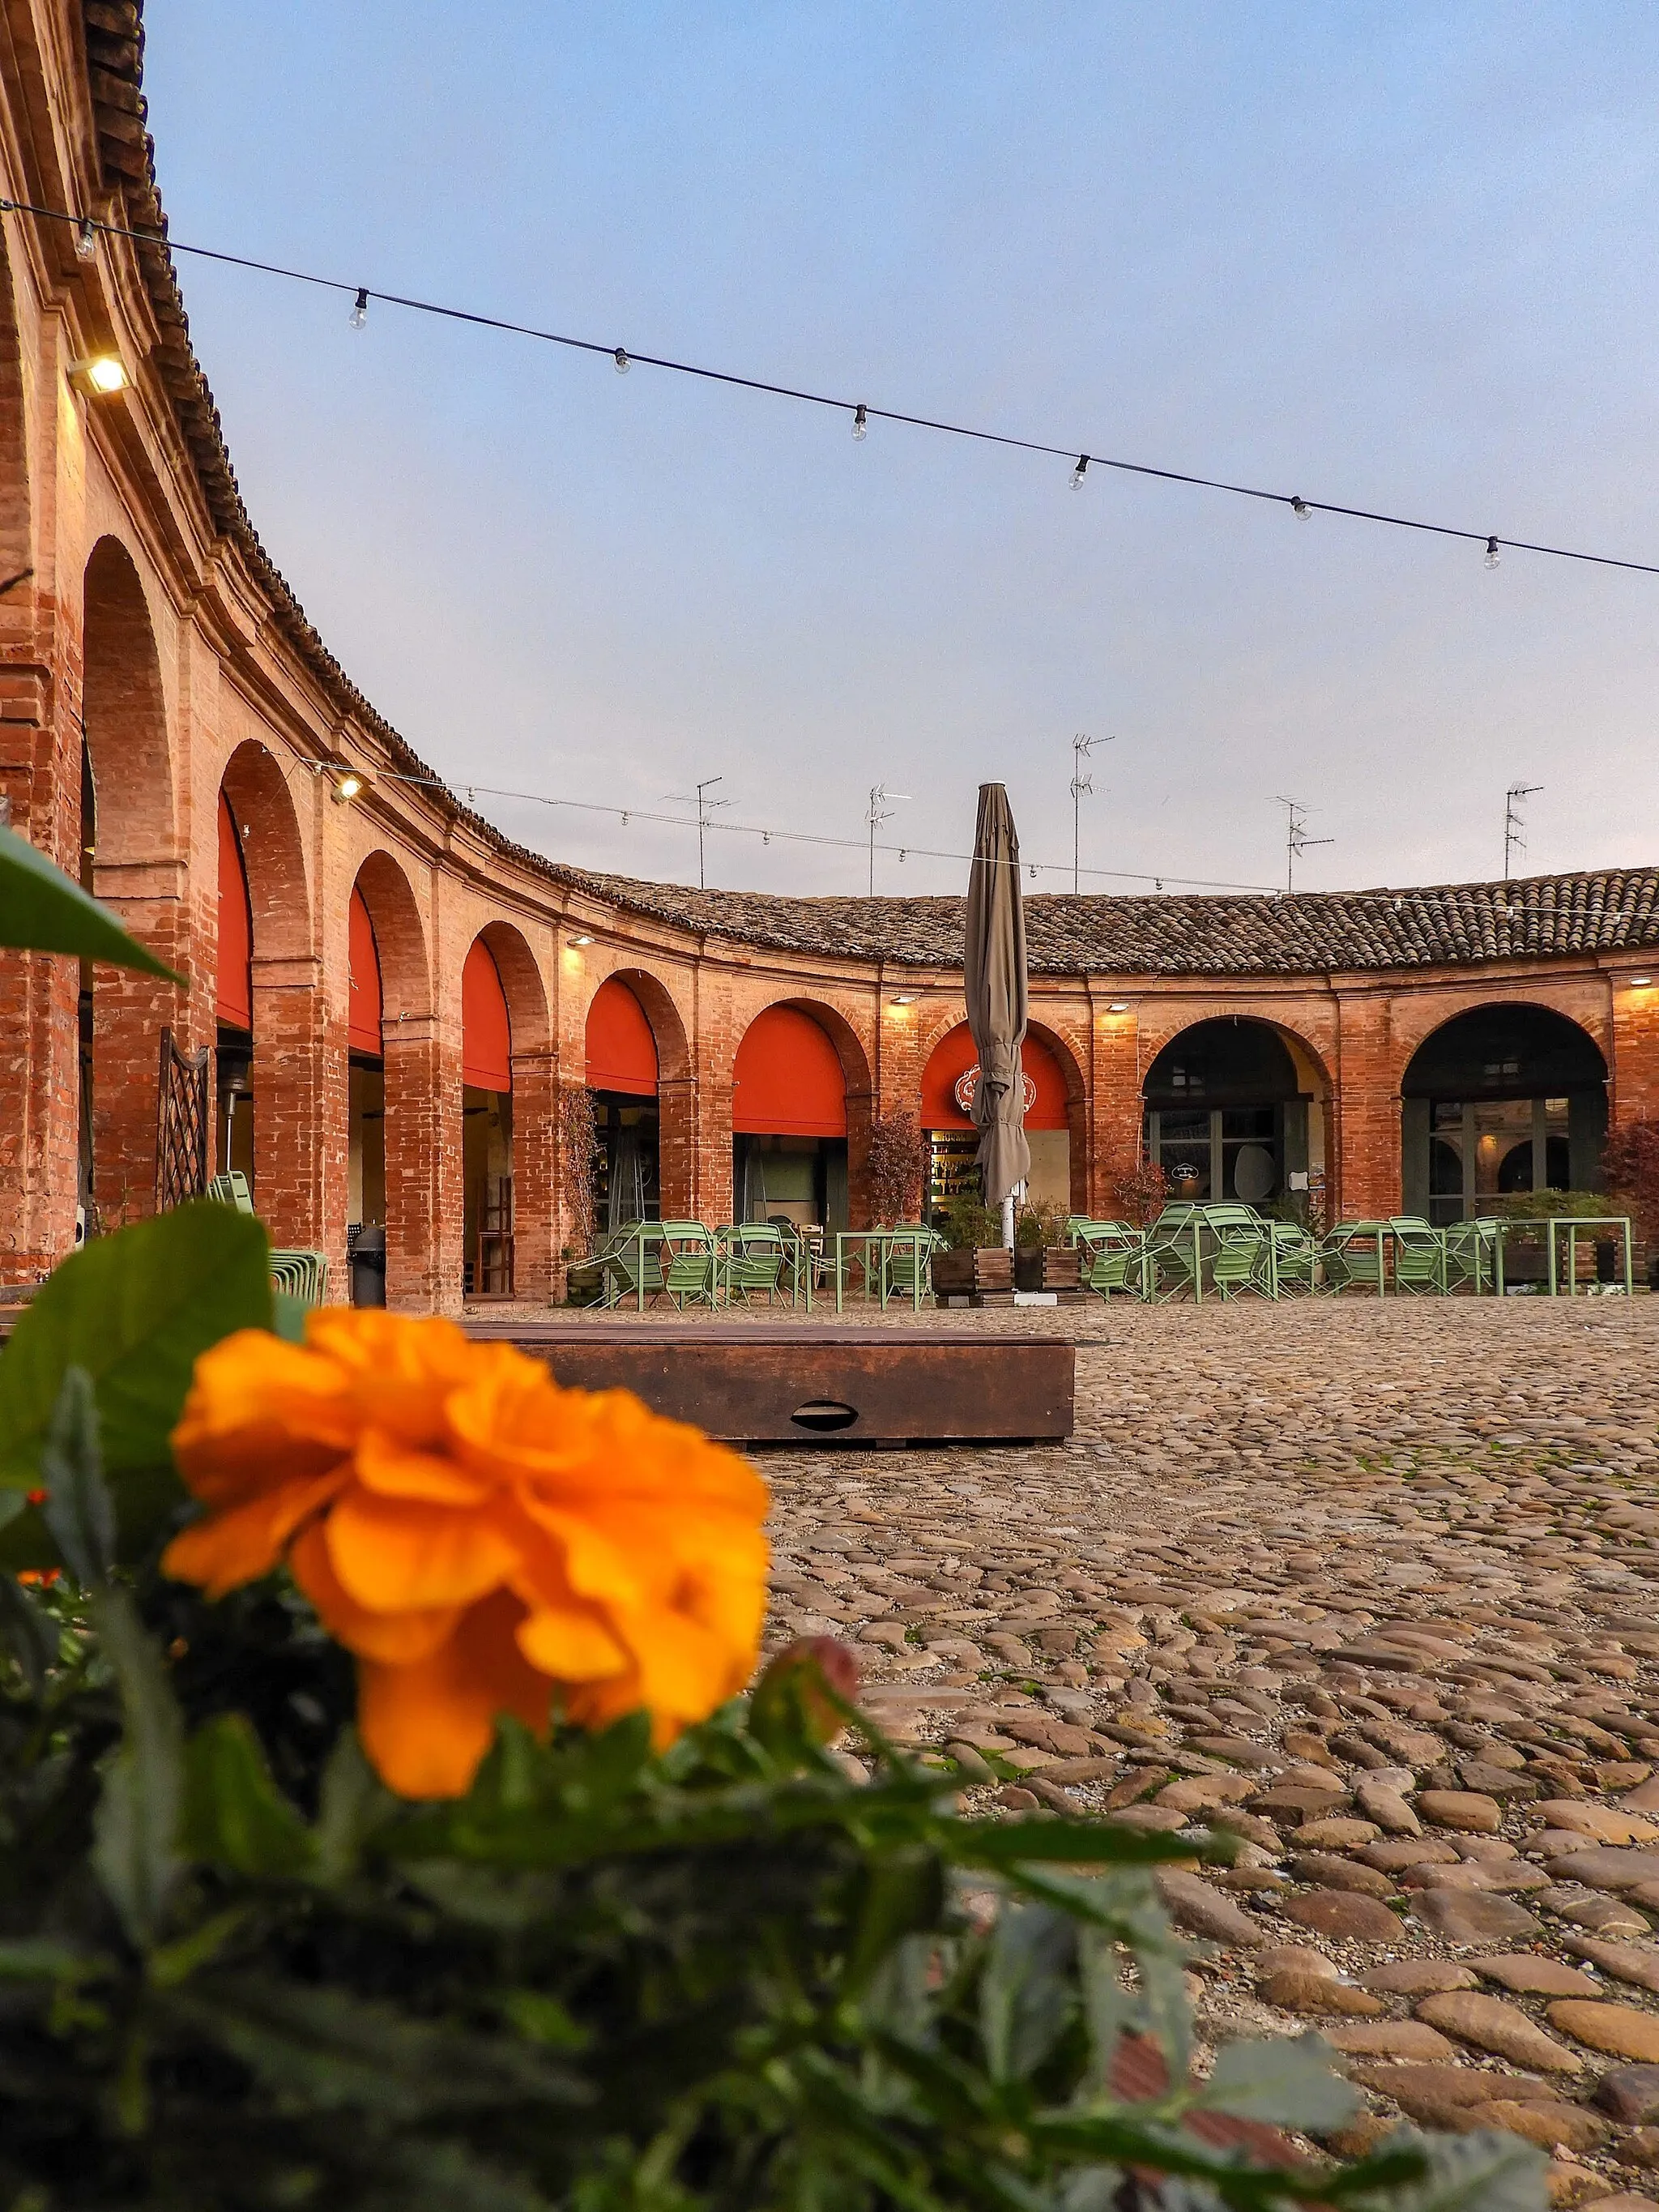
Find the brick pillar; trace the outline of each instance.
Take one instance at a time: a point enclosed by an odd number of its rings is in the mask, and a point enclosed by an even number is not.
[[[1615,1127],[1637,1119],[1659,1117],[1659,986],[1632,987],[1625,976],[1612,978],[1612,1000],[1609,1101],[1611,1121]],[[1659,973],[1659,969],[1649,963],[1636,969],[1638,974]]]
[[[94,1193],[100,1229],[106,1233],[155,1211],[161,1030],[170,1027],[181,1049],[192,1048],[198,1023],[185,992],[161,980],[97,963],[93,968],[93,1100]],[[187,871],[182,862],[96,864],[94,891],[131,933],[171,967],[188,975],[191,966],[185,896]]]
[[[343,1219],[348,1088],[344,1036],[330,1034],[319,962],[310,957],[263,957],[256,951],[252,963],[255,1182],[258,1206],[276,1246],[328,1250],[331,1261],[331,1296],[344,1295]]]
[[[459,1313],[461,1306],[462,1218],[460,1137],[462,1121],[459,1052],[456,1043],[440,1038],[434,1017],[415,1016],[384,1025],[388,1305],[407,1311]]]
[[[1139,1063],[1138,1010],[1114,1015],[1097,1004],[1092,1022],[1091,1067],[1088,1107],[1091,1134],[1085,1209],[1096,1218],[1114,1218],[1120,1211],[1115,1187],[1121,1176],[1133,1169],[1140,1158],[1143,1125],[1142,1083],[1144,1071]]]
[[[561,1200],[558,1060],[554,1047],[549,1044],[512,1054],[513,1172],[515,1295],[543,1304],[554,1297],[562,1245],[568,1240]]]
[[[1327,1140],[1328,1208],[1332,1218],[1388,1218],[1401,1209],[1401,1109],[1399,1069],[1395,1068],[1390,1001],[1382,995],[1340,996],[1338,1048]]]

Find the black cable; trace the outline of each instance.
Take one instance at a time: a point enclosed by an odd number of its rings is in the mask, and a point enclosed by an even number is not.
[[[397,306],[411,311],[612,359],[620,366],[636,363],[734,388],[775,396],[848,414],[860,423],[873,419],[1076,463],[1080,448],[1073,442],[1060,446],[843,398],[664,356],[645,356],[616,346],[418,298],[394,294],[215,249],[179,243],[161,230],[135,229],[16,200],[0,198],[0,212],[19,212],[201,259]],[[1284,506],[1300,514],[1321,513],[1482,545],[1492,553],[1502,548],[1638,573],[1659,575],[1659,565],[1606,556],[1275,491],[1177,470],[1089,453],[1089,465]]]

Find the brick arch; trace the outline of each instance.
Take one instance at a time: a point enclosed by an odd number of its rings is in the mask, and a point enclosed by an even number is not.
[[[583,1031],[593,996],[605,981],[616,981],[629,989],[639,1002],[653,1033],[658,1054],[659,1171],[661,1212],[667,1218],[696,1218],[702,1206],[708,1203],[711,1213],[728,1212],[705,1196],[699,1160],[696,1089],[692,1045],[681,1008],[670,988],[647,969],[622,964],[592,978],[592,988],[582,1008]]]
[[[1511,991],[1473,987],[1453,993],[1414,994],[1394,1002],[1392,1072],[1396,1092],[1401,1091],[1415,1054],[1440,1030],[1464,1014],[1492,1008],[1518,1012],[1540,1012],[1564,1018],[1579,1029],[1597,1049],[1610,1073],[1613,1064],[1613,1041],[1603,990],[1596,992],[1595,1020],[1586,1020],[1585,992],[1565,988],[1553,994],[1534,976]]]
[[[1171,1018],[1150,1037],[1142,1033],[1139,1046],[1137,1111],[1145,1112],[1151,1097],[1151,1077],[1157,1062],[1177,1041],[1198,1029],[1231,1023],[1265,1030],[1280,1047],[1290,1066],[1295,1098],[1307,1093],[1310,1109],[1292,1123],[1287,1106],[1285,1116],[1285,1170],[1301,1172],[1319,1169],[1334,1195],[1338,1184],[1332,1173],[1340,1157],[1342,1133],[1336,1122],[1340,1103],[1324,1054],[1302,1030],[1284,1020],[1279,1010],[1224,1001],[1209,1006],[1182,1004],[1183,1018]],[[1292,1126],[1301,1130],[1292,1146]]]
[[[134,936],[200,988],[193,1002],[176,986],[99,965],[93,969],[92,1129],[93,1191],[100,1226],[106,1231],[154,1211],[156,1167],[155,1137],[160,1032],[167,1026],[183,1046],[207,1042],[212,1035],[211,962],[198,958],[188,916],[188,860],[179,834],[173,759],[158,651],[145,592],[131,556],[118,538],[105,536],[93,549],[83,577],[82,732],[95,802],[92,886]],[[216,816],[209,817],[206,849],[216,850]]]
[[[317,983],[312,901],[303,834],[284,770],[265,744],[251,738],[235,748],[220,782],[239,830],[252,923],[252,1071],[255,1189],[259,1208],[278,1245],[310,1249],[326,1244],[327,1225],[321,1168],[326,1147],[321,1006]]]
[[[875,1105],[875,1087],[871,1054],[855,1025],[829,1001],[797,992],[781,991],[747,1008],[743,1030],[733,1036],[730,1057],[725,1064],[723,1089],[725,1152],[729,1159],[735,1057],[743,1036],[761,1015],[776,1006],[804,1014],[817,1023],[830,1038],[842,1067],[848,1120],[849,1216],[855,1227],[868,1221],[870,1203],[868,1159],[871,1126]]]
[[[514,1208],[514,1285],[517,1297],[550,1302],[554,1290],[554,1258],[559,1246],[557,1066],[548,991],[540,965],[526,938],[514,925],[499,918],[484,925],[473,942],[483,942],[495,963],[507,1003],[511,1035],[512,1117],[511,1146]]]
[[[1065,1031],[1028,1012],[1027,1036],[1042,1046],[1058,1066],[1066,1087],[1068,1138],[1069,1204],[1073,1212],[1088,1212],[1091,1176],[1091,1121],[1088,1084],[1077,1047]]]
[[[386,851],[378,848],[363,858],[355,879],[373,926],[381,975],[388,1305],[416,1311],[453,1309],[459,1300],[461,1233],[459,1209],[460,1100],[459,1029],[447,1038],[434,1007],[428,939],[415,892],[401,865]]]

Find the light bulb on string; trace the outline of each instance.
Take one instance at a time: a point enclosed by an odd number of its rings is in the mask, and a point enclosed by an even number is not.
[[[1293,495],[1289,502],[1294,515],[1300,520],[1305,521],[1312,519],[1313,510],[1307,501],[1299,495]]]
[[[1485,552],[1484,565],[1487,570],[1495,570],[1502,564],[1498,539],[1495,535],[1488,538]]]
[[[75,249],[78,258],[83,262],[91,262],[96,258],[96,228],[90,216],[82,216],[77,228]]]
[[[631,365],[629,357],[625,349],[618,345],[614,350],[613,358],[614,365],[618,374],[627,374]]]
[[[1082,489],[1091,457],[1086,454],[1079,454],[1069,480],[1070,488],[1075,491]]]
[[[355,331],[360,331],[365,327],[368,315],[368,296],[367,288],[360,287],[356,292],[355,301],[349,317],[349,326]]]
[[[867,410],[865,403],[860,403],[856,405],[852,427],[852,437],[856,441],[863,441],[867,436]]]

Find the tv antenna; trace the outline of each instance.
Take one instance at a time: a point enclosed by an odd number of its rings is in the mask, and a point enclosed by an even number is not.
[[[911,795],[888,792],[884,785],[879,784],[870,788],[866,814],[869,843],[869,895],[874,896],[874,854],[877,830],[893,817],[893,809],[886,804],[890,799],[910,801]]]
[[[1332,837],[1311,838],[1306,835],[1305,821],[1309,810],[1301,803],[1279,794],[1277,802],[1287,807],[1286,868],[1286,891],[1293,890],[1295,863],[1307,850],[1317,846],[1328,845],[1335,841]]]
[[[698,809],[699,888],[706,888],[705,854],[705,840],[710,813],[731,804],[729,799],[709,800],[705,795],[711,787],[723,780],[723,775],[715,775],[696,783],[693,794],[665,794],[665,798],[677,803],[695,804]]]
[[[1504,828],[1504,881],[1511,880],[1513,872],[1513,860],[1517,854],[1524,857],[1527,847],[1524,805],[1527,799],[1545,787],[1522,784],[1509,788],[1506,793]]]
[[[1080,891],[1080,798],[1085,793],[1093,793],[1092,778],[1084,772],[1084,763],[1097,744],[1115,742],[1115,738],[1099,738],[1079,732],[1072,741],[1074,756],[1074,772],[1069,787],[1073,800],[1073,891],[1075,896]]]

